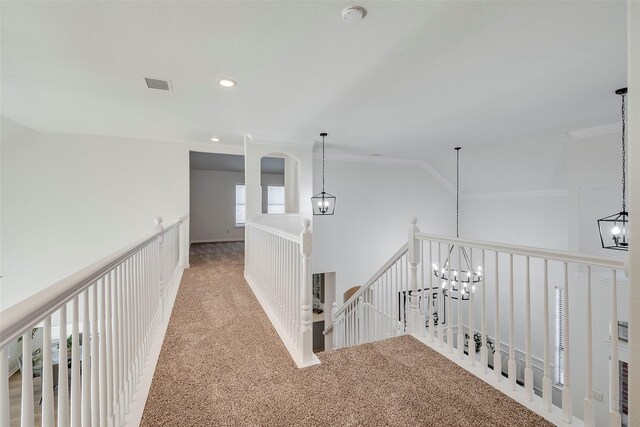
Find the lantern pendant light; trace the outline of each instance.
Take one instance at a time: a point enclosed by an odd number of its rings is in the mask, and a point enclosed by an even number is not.
[[[453,268],[452,263],[452,254],[455,246],[451,245],[445,264],[441,267],[435,263],[432,266],[434,275],[442,280],[442,292],[444,296],[449,296],[453,299],[469,300],[472,294],[482,279],[482,274],[481,267],[478,267],[477,271],[472,268],[472,262],[465,248],[461,247],[459,248],[457,268]],[[462,147],[455,147],[456,153],[456,238],[459,238],[459,154]]]
[[[322,192],[317,194],[311,198],[313,213],[315,215],[333,215],[335,207],[336,197],[326,192],[325,191],[325,138],[328,134],[323,132],[319,135],[322,137]]]
[[[606,249],[628,251],[629,243],[628,237],[629,231],[629,216],[626,207],[626,163],[625,130],[625,97],[627,93],[627,88],[623,88],[616,91],[616,94],[621,96],[622,102],[622,107],[621,111],[622,119],[622,208],[621,212],[599,219],[598,224],[602,247]]]

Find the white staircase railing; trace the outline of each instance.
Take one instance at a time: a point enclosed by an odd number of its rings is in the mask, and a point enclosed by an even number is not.
[[[177,293],[177,274],[180,270],[179,227],[180,221],[164,229],[158,217],[154,234],[115,253],[66,278],[0,313],[0,427],[7,427],[16,420],[10,418],[11,406],[20,406],[19,424],[24,427],[34,426],[35,415],[32,355],[36,349],[42,354],[41,373],[41,426],[122,426],[133,401],[154,335],[167,313],[165,303]],[[21,337],[22,370],[20,403],[15,402],[16,397],[9,395],[9,376],[8,355]],[[42,344],[35,349],[31,334],[35,327],[42,330]],[[59,348],[53,349],[55,337]]]
[[[299,236],[280,229],[249,221],[245,225],[245,278],[298,367],[302,367],[320,363],[313,352],[312,317],[311,254],[312,245],[309,219],[303,219],[302,224],[303,228]]]
[[[333,328],[334,348],[346,347],[407,332],[557,425],[576,424],[621,426],[618,329],[618,290],[625,274],[623,260],[561,251],[453,238],[420,233],[413,218],[407,243],[382,269],[342,306],[333,310]],[[451,264],[463,265],[465,251],[470,265],[480,278],[477,283],[460,281]],[[596,314],[600,317],[608,315],[609,333],[604,335],[595,320]],[[574,381],[583,382],[583,390],[579,392],[572,385]],[[595,311],[591,304],[594,293],[599,297]],[[583,371],[576,374],[571,368],[577,363]],[[477,335],[480,343],[477,350],[473,344]],[[563,316],[551,318],[553,312],[561,312]],[[487,339],[494,345],[494,353],[487,344]],[[573,406],[582,406],[582,410],[574,411]],[[581,345],[576,350],[571,343]]]
[[[324,334],[332,333],[334,349],[342,348],[380,340],[405,333],[406,319],[408,304],[409,278],[407,246],[405,243],[378,271],[339,308],[334,304],[332,311],[332,325],[325,329]]]

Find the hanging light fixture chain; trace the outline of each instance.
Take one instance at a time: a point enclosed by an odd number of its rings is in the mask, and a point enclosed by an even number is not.
[[[322,139],[323,137],[322,148],[322,191],[324,194],[325,190],[325,137],[323,134]]]
[[[461,147],[457,147],[455,148],[456,152],[456,237],[459,238],[459,154]]]
[[[626,158],[625,135],[626,126],[625,117],[625,93],[621,94],[622,98],[622,107],[621,111],[622,115],[622,211],[626,213]]]

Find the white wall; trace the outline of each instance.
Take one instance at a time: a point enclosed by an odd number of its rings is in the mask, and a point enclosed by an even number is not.
[[[240,241],[244,239],[244,227],[237,227],[235,223],[235,184],[244,184],[244,172],[215,171],[207,170],[190,170],[190,242]]]
[[[189,150],[242,154],[242,147],[207,144],[186,144],[110,137],[36,132],[2,117],[1,147],[2,211],[1,215],[2,275],[0,290],[0,310],[6,308],[99,259],[153,232],[155,216],[162,216],[167,226],[189,212]],[[188,239],[184,239],[182,249],[186,251]]]
[[[313,273],[336,272],[336,299],[340,304],[344,292],[353,286],[362,285],[407,241],[410,217],[418,217],[418,227],[424,232],[450,235],[454,233],[455,201],[454,196],[446,190],[422,167],[412,164],[391,164],[334,160],[326,160],[326,191],[337,197],[334,216],[314,216],[313,243]],[[314,193],[321,191],[321,160],[315,159]],[[301,199],[301,204],[311,204],[310,200]]]
[[[244,241],[244,226],[237,227],[235,223],[235,184],[244,184],[245,176],[244,172],[217,171],[207,170],[191,170],[190,175],[190,242]],[[284,186],[284,174],[269,174],[265,173],[261,175],[262,189],[262,206],[263,212],[267,211],[268,200],[267,196],[268,186]]]

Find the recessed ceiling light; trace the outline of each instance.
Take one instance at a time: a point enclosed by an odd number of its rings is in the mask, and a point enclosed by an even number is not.
[[[226,79],[222,79],[218,80],[218,84],[221,86],[229,88],[229,87],[233,87],[237,85],[237,82],[233,80],[224,78]]]
[[[212,136],[211,141],[215,142],[219,142],[222,140],[218,137],[213,137]]]

